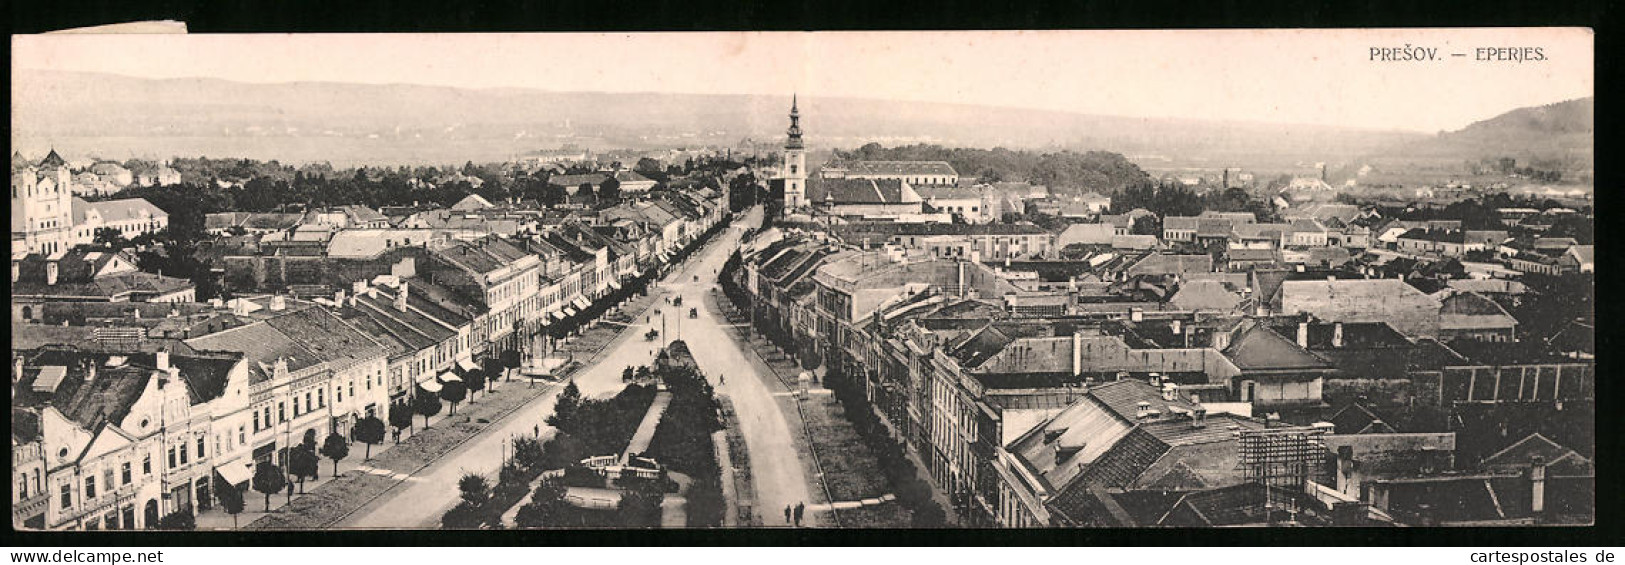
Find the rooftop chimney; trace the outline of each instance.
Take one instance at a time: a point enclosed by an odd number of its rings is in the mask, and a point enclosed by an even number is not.
[[[1171,323],[1171,330],[1173,334],[1178,335],[1182,333],[1183,326],[1182,325],[1182,321],[1178,319],[1174,319]]]
[[[1342,322],[1335,322],[1334,325],[1332,340],[1332,346],[1335,348],[1343,347],[1344,343],[1344,339],[1343,326]]]
[[[1153,413],[1150,402],[1144,401],[1137,402],[1136,419],[1145,419]]]
[[[1307,348],[1309,347],[1309,324],[1306,322],[1299,322],[1297,330],[1297,343],[1300,347]]]
[[[1130,313],[1131,321],[1136,322],[1142,322],[1144,313],[1142,308],[1132,308]]]
[[[1546,475],[1546,468],[1543,456],[1536,455],[1531,458],[1530,477],[1532,490],[1531,509],[1534,516],[1538,523],[1544,511],[1544,506]]]
[[[160,351],[155,354],[156,362],[156,368],[161,371],[168,371],[170,367],[169,358],[169,353],[166,351]]]
[[[1177,398],[1178,385],[1170,382],[1162,384],[1162,393],[1165,401],[1174,402]]]
[[[269,308],[272,311],[281,311],[286,309],[286,302],[284,297],[279,294],[273,296],[270,301]]]
[[[400,283],[397,294],[395,298],[395,307],[399,312],[407,312],[407,300],[409,292],[409,283],[403,280]]]
[[[1081,374],[1082,364],[1082,333],[1075,331],[1073,335],[1072,362],[1072,375],[1077,376]]]

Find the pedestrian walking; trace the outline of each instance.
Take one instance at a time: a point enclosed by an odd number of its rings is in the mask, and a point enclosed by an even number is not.
[[[537,424],[533,426],[533,436],[539,438],[539,424]]]
[[[785,505],[784,512],[786,523],[788,525],[792,524],[792,507],[789,505]]]
[[[805,504],[798,502],[794,509],[793,516],[794,514],[794,524],[799,527],[801,524],[805,509]]]

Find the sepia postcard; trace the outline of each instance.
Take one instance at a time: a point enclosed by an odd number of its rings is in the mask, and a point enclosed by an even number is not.
[[[1584,28],[1052,31],[190,35],[176,23],[11,37],[12,527],[22,530],[304,531],[339,530],[1082,528],[1584,526],[1596,523],[1594,32]]]

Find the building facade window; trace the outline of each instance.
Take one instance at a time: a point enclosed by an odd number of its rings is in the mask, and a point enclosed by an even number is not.
[[[144,455],[143,462],[143,475],[150,475],[152,472],[151,453]]]
[[[121,484],[126,485],[130,484],[132,481],[132,465],[126,461],[121,467]]]
[[[72,506],[72,501],[71,484],[66,482],[60,485],[59,504],[60,508],[67,509]]]
[[[93,476],[87,476],[85,479],[85,497],[87,500],[96,498],[97,494],[96,489],[96,478]]]

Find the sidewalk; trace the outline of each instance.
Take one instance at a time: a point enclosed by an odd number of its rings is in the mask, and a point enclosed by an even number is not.
[[[658,392],[622,455],[622,461],[628,461],[632,455],[644,453],[648,448],[657,428],[666,409],[672,401],[672,395],[668,392]]]
[[[825,501],[809,505],[810,509],[827,511],[837,527],[907,527],[910,523],[907,510],[896,504],[880,504],[882,500],[889,502],[894,486],[886,479],[870,449],[842,413],[843,409],[828,388],[824,387],[820,369],[812,372],[820,378],[807,384],[807,394],[791,393],[813,454],[817,460],[827,494]],[[730,313],[730,320],[742,323],[734,327],[736,338],[748,347],[788,390],[797,392],[800,387],[798,376],[804,371],[793,359],[753,332],[741,316],[724,297],[719,294],[713,297],[722,309]]]
[[[302,498],[312,496],[337,479],[355,478],[368,473],[377,474],[377,465],[398,447],[409,445],[415,440],[417,432],[425,431],[422,417],[414,419],[414,427],[402,432],[403,440],[398,444],[386,436],[385,442],[371,447],[371,459],[365,459],[368,446],[360,442],[351,442],[349,456],[339,462],[337,475],[332,474],[332,461],[323,457],[319,468],[320,477],[314,480],[307,480],[302,494],[297,487],[292,502],[297,505]],[[251,484],[244,492],[244,511],[236,516],[236,528],[249,527],[258,520],[283,512],[289,503],[286,494],[281,493],[270,496],[270,512],[265,511],[265,495],[252,489]],[[196,524],[198,530],[229,530],[234,528],[232,515],[226,514],[217,502],[214,507],[196,515]],[[460,404],[458,418],[465,416],[470,407],[483,403],[493,390],[513,388],[518,382],[498,383],[488,384],[487,390],[480,392],[473,404],[466,402]],[[429,419],[430,430],[452,417],[446,410]],[[394,473],[386,471],[385,477]]]
[[[442,457],[555,386],[524,386],[515,381],[500,385],[500,392],[488,397],[483,395],[473,403],[462,403],[458,414],[432,419],[429,429],[419,427],[413,435],[382,454],[376,454],[368,464],[355,466],[335,479],[329,479],[316,489],[307,489],[306,495],[294,497],[293,502],[260,517],[245,525],[244,529],[312,529],[326,527],[341,520],[402,482],[415,480],[412,475],[437,461]]]

